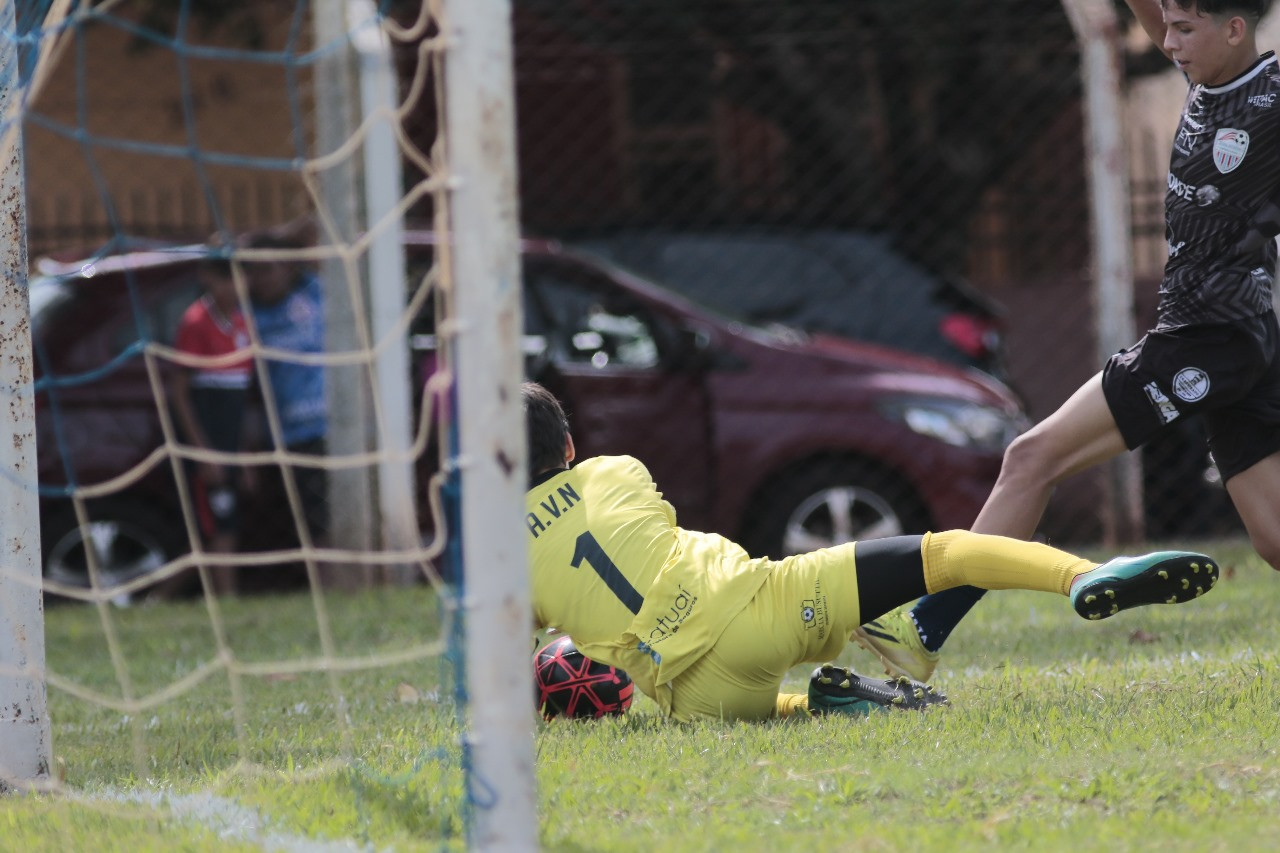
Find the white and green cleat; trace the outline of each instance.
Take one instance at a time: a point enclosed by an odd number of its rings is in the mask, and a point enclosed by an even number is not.
[[[1181,603],[1199,597],[1214,587],[1219,575],[1216,563],[1205,555],[1191,552],[1165,551],[1140,556],[1116,558],[1078,576],[1073,582],[1070,592],[1071,604],[1079,615],[1090,620],[1105,619],[1123,610],[1145,605]]]

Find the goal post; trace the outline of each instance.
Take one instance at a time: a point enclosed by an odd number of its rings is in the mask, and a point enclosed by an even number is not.
[[[401,551],[416,547],[418,542],[413,467],[394,460],[405,458],[412,442],[409,350],[405,341],[396,342],[401,315],[408,300],[406,255],[404,249],[404,223],[396,213],[403,191],[403,172],[393,126],[398,119],[394,60],[387,35],[378,27],[374,0],[348,0],[348,20],[356,55],[362,118],[371,123],[363,149],[363,193],[365,226],[372,231],[366,262],[371,336],[377,347],[374,375],[381,410],[375,424],[375,444],[386,453],[376,472],[381,542],[384,548]],[[396,569],[395,579],[404,580],[404,572]]]
[[[457,327],[449,345],[456,374],[457,469],[461,482],[460,512],[466,677],[467,681],[473,818],[471,843],[478,849],[534,849],[537,842],[531,717],[527,703],[512,698],[533,695],[532,666],[511,665],[525,658],[532,632],[526,544],[520,533],[527,479],[524,429],[519,387],[522,375],[519,242],[516,187],[515,117],[510,0],[445,0],[443,26],[445,41],[444,136],[450,183],[443,227],[436,226],[446,241],[444,272],[450,283]]]
[[[1086,131],[1086,158],[1090,199],[1097,351],[1102,362],[1135,340],[1133,279],[1134,275],[1129,172],[1123,128],[1123,89],[1119,16],[1109,0],[1061,0],[1079,44]],[[1110,546],[1138,542],[1145,538],[1141,455],[1129,452],[1110,462],[1105,469],[1109,511],[1102,514],[1105,539]]]
[[[530,594],[522,519],[527,477],[522,382],[520,261],[510,0],[421,0],[414,26],[399,23],[413,6],[361,0],[297,0],[287,21],[271,4],[242,3],[263,27],[261,47],[238,41],[217,8],[208,33],[195,24],[195,3],[152,4],[153,21],[126,3],[66,4],[55,28],[78,47],[40,69],[60,96],[38,104],[19,87],[14,3],[0,0],[4,95],[23,102],[2,106],[5,198],[22,197],[24,125],[34,186],[47,196],[56,177],[91,182],[109,242],[37,248],[93,261],[45,259],[33,286],[101,312],[89,332],[39,312],[34,364],[29,334],[27,226],[17,205],[0,227],[6,288],[0,302],[0,392],[6,393],[14,440],[5,439],[0,491],[0,786],[27,787],[50,774],[52,733],[73,758],[80,733],[51,727],[46,700],[86,704],[131,730],[135,780],[145,779],[171,733],[199,725],[216,757],[244,772],[380,774],[399,759],[367,755],[382,731],[359,720],[403,719],[426,730],[410,772],[442,780],[421,795],[442,804],[441,832],[453,834],[462,813],[472,849],[531,849],[537,847]],[[68,463],[65,483],[37,483],[36,416],[54,459],[73,458],[67,423],[84,428],[59,395],[70,389],[125,389],[143,402],[131,414],[157,434],[109,475]],[[334,422],[327,456],[313,462],[332,484],[349,468],[360,480],[330,503],[353,528],[313,540],[294,469],[279,411],[312,407],[315,370],[357,379],[343,386],[359,393],[327,403]],[[243,349],[260,384],[259,405],[233,418],[265,420],[266,430],[219,449],[191,440],[173,414],[171,375],[232,365]],[[207,354],[177,345],[200,286],[213,289],[224,258],[246,326],[232,353]],[[365,576],[403,581],[409,564],[435,612],[379,632],[361,607],[388,609],[382,591],[327,590],[312,566],[343,561]],[[205,606],[164,637],[185,643],[173,670],[130,666],[134,656],[156,649],[156,633],[119,630],[152,621],[160,608],[128,608],[133,595],[163,597],[194,574]],[[216,545],[194,497],[204,464],[234,472],[255,514],[253,537]],[[204,206],[187,231],[155,233],[116,202],[145,176],[196,188]],[[248,590],[285,583],[297,564],[306,564],[310,603],[269,632],[238,620],[259,602],[216,589],[211,568],[235,568]],[[101,107],[116,91],[104,71],[140,37],[147,45],[131,57],[171,98],[130,96],[131,112]],[[306,246],[187,245],[215,232],[228,238],[292,226],[301,202],[324,238]],[[121,316],[123,348],[108,360],[63,364],[65,334],[114,334],[109,315]],[[76,604],[54,612],[45,656],[41,592],[93,605],[90,650],[77,655]],[[326,748],[256,738],[282,711],[334,739]],[[330,291],[295,281],[286,301],[254,300],[255,290],[314,263]],[[251,179],[295,193],[269,205],[237,205],[234,182]],[[410,359],[408,334],[430,321],[439,360]],[[303,389],[272,384],[269,367],[281,364],[310,368]],[[323,351],[310,350],[317,315],[332,308],[356,319],[328,324]],[[43,580],[39,512],[58,524]],[[450,528],[439,523],[441,467],[451,483]],[[404,221],[429,209],[436,233],[427,241]],[[182,105],[173,127],[135,118],[158,116],[175,97]],[[422,542],[415,497],[435,518],[432,541]],[[444,677],[420,671],[430,658],[462,663]],[[437,686],[451,677],[464,685],[451,704]],[[438,571],[445,550],[461,555],[450,578]],[[148,251],[116,251],[138,238],[164,243]],[[288,519],[266,504],[283,490]],[[383,510],[376,533],[364,516],[371,507]],[[425,128],[411,127],[418,110],[433,112]],[[396,706],[376,698],[392,682]],[[392,783],[406,789],[421,780],[405,775]],[[315,763],[297,771],[295,753]]]
[[[51,755],[51,737],[44,678],[45,664],[35,446],[35,412],[27,282],[27,252],[22,140],[16,100],[21,97],[18,45],[14,2],[0,2],[0,191],[8,209],[0,224],[0,271],[4,277],[0,302],[0,389],[9,435],[0,441],[0,709],[0,791],[39,783],[48,778]]]
[[[330,504],[344,500],[351,509],[329,520],[334,545],[360,551],[378,547],[407,552],[418,546],[412,466],[402,464],[412,443],[410,372],[407,344],[396,339],[408,296],[403,224],[398,209],[404,189],[400,155],[393,126],[399,121],[394,58],[373,0],[318,0],[313,7],[313,30],[318,52],[315,72],[317,156],[326,162],[318,174],[325,224],[335,232],[322,236],[348,249],[322,262],[329,349],[353,351],[374,346],[369,389],[362,380],[365,371],[359,366],[334,367],[327,372],[327,394],[331,404],[329,444],[334,452],[353,454],[375,449],[383,456],[375,471],[358,468],[332,471],[329,478]],[[357,136],[362,141],[360,158],[333,156]],[[408,565],[386,569],[389,578],[405,583],[412,575]],[[358,258],[350,247],[363,235],[368,251]],[[357,301],[368,307],[355,311]]]

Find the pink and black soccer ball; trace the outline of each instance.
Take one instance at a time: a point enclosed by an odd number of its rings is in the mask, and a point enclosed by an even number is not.
[[[538,650],[534,656],[534,669],[538,708],[546,720],[561,716],[572,718],[596,718],[624,713],[631,704],[634,691],[633,682],[624,671],[586,658],[576,647],[569,636],[562,636]]]

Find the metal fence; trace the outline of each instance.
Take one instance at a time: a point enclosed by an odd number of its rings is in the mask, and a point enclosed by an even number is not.
[[[688,525],[714,528],[768,551],[842,537],[969,523],[994,479],[1000,458],[957,400],[992,397],[955,370],[989,373],[1033,421],[1045,417],[1099,367],[1096,351],[1079,50],[1060,0],[1004,0],[946,4],[914,0],[515,0],[514,18],[521,223],[527,236],[558,241],[530,246],[526,259],[528,336],[529,372],[565,397],[583,452],[633,452],[648,464]],[[1142,450],[1146,535],[1153,538],[1221,533],[1238,525],[1194,423]],[[1129,105],[1138,329],[1151,319],[1164,252],[1162,210],[1167,143],[1177,114]],[[1097,541],[1107,526],[1103,482],[1095,471],[1061,485],[1041,530],[1061,544]],[[167,200],[140,198],[117,215],[132,235],[192,238],[208,233],[199,198]],[[33,247],[68,244],[78,228],[92,241],[97,224],[31,181]],[[291,208],[291,187],[226,188],[227,198],[243,195],[241,219],[253,226]],[[711,318],[615,290],[625,268],[711,309]],[[1136,46],[1125,56],[1131,93],[1160,77],[1167,65]],[[225,82],[209,85],[211,108],[268,110]],[[838,351],[783,328],[848,337],[865,345]],[[431,109],[409,116],[407,131],[425,141],[435,136]],[[585,248],[588,260],[555,257],[559,246]],[[747,337],[766,349],[741,350]]]
[[[1015,391],[1032,420],[1045,417],[1100,366],[1096,357],[1079,51],[1060,0],[1010,0],[982,3],[682,0],[647,3],[524,0],[516,5],[517,70],[523,218],[528,232],[580,242],[693,297],[749,319],[840,333],[991,371]],[[1197,426],[1192,424],[1143,451],[1147,536],[1162,537],[1222,532],[1238,523],[1214,475]],[[1131,116],[1137,327],[1143,329],[1154,309],[1156,280],[1163,260],[1164,133],[1172,128],[1177,112],[1147,117],[1138,105]],[[1042,530],[1057,542],[1098,539],[1107,508],[1096,472],[1062,484]],[[1127,56],[1130,83],[1166,71],[1164,60],[1136,47]],[[938,485],[898,480],[915,500]],[[983,336],[984,319],[994,319],[1003,341]],[[787,483],[795,472],[782,467],[772,482]],[[936,477],[961,476],[941,467]]]

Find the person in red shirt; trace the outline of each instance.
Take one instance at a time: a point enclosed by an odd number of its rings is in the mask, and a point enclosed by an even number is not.
[[[174,371],[170,384],[170,399],[185,443],[202,450],[233,452],[242,449],[242,433],[248,392],[252,381],[253,363],[247,351],[240,357],[231,357],[249,345],[247,325],[239,306],[229,260],[211,257],[201,263],[198,274],[204,289],[203,295],[189,306],[179,322],[174,346],[180,353],[203,358],[198,364],[183,364]],[[232,553],[238,545],[240,495],[233,468],[214,461],[201,461],[192,466],[193,497],[206,549],[214,553]],[[234,566],[211,566],[215,592],[226,595],[234,594],[237,586]]]

